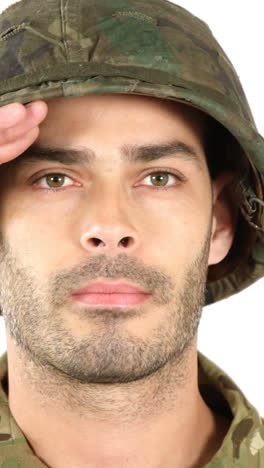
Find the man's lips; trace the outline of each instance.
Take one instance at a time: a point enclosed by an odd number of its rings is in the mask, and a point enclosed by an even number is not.
[[[80,289],[71,294],[75,295],[92,293],[109,294],[137,294],[139,293],[144,294],[150,294],[149,292],[142,289],[138,287],[128,283],[121,283],[99,282],[93,282]]]
[[[139,304],[146,301],[152,294],[135,286],[127,283],[114,283],[94,282],[76,291],[72,295],[73,299],[79,302],[85,303],[86,305],[97,306],[104,306],[108,305],[118,307],[125,307]]]

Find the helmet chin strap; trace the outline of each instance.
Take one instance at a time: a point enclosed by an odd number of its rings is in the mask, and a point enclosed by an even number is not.
[[[257,230],[264,233],[264,201],[257,197],[251,187],[244,185],[244,181],[240,181],[240,185],[242,190],[243,197],[243,201],[240,206],[243,215],[249,224]],[[259,218],[261,222],[261,225],[257,225],[252,219],[255,215],[257,211],[260,213],[261,208],[263,212],[261,217],[259,213]],[[262,222],[261,220],[262,217]]]

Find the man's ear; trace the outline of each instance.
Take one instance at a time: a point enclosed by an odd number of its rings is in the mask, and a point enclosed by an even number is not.
[[[219,177],[212,181],[213,195],[213,209],[212,230],[210,251],[208,261],[208,266],[219,263],[226,257],[233,243],[239,210],[239,208],[234,201],[232,190],[234,177],[233,173],[229,171],[224,171]]]

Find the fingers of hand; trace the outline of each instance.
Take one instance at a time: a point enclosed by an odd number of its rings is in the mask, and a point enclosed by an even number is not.
[[[28,108],[19,103],[14,103],[0,108],[0,164],[8,161],[21,154],[32,144],[39,134],[39,129],[38,125],[44,120],[47,114],[48,110],[47,104],[43,101],[37,101],[32,103]]]
[[[15,103],[14,106],[18,104],[19,107],[15,107],[12,109],[7,109],[4,107],[0,109],[0,142],[0,146],[5,145],[11,143],[15,140],[24,135],[35,127],[39,125],[42,120],[46,117],[47,113],[47,104],[39,101],[27,108],[22,105]],[[4,118],[4,112],[2,112],[1,116],[1,111],[3,111],[5,111],[6,117],[6,121]],[[6,122],[9,122],[8,127]]]

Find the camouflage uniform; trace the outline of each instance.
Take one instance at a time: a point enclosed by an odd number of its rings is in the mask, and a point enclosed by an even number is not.
[[[220,300],[238,292],[264,276],[264,141],[258,132],[247,100],[234,67],[206,24],[183,8],[164,0],[23,0],[8,8],[0,16],[0,106],[15,102],[27,103],[36,100],[104,93],[128,93],[158,97],[181,102],[201,110],[225,127],[232,136],[235,143],[233,158],[236,162],[240,182],[237,188],[237,202],[240,208],[234,242],[227,256],[217,265],[208,267],[206,305]],[[199,353],[199,359],[212,383],[222,394],[233,415],[232,425],[220,450],[208,466],[213,467],[264,467],[263,452],[263,421],[228,376]],[[6,397],[2,394],[1,427],[2,438],[0,454],[2,467],[29,466],[44,466],[32,456],[21,432],[8,412]]]

